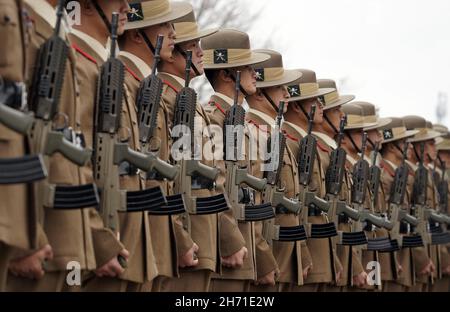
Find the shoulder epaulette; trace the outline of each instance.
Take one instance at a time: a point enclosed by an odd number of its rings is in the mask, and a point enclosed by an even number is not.
[[[321,150],[325,152],[329,152],[332,151],[328,148],[329,147],[325,145],[319,140],[317,140],[317,147]]]
[[[254,121],[250,119],[247,119],[247,122],[254,125],[255,126],[259,129],[265,131],[265,132],[270,133],[270,131],[266,129],[262,129],[259,124],[258,124]]]
[[[226,114],[226,113],[224,109],[222,108],[220,104],[214,101],[211,101],[207,104],[215,106],[218,110],[220,110],[225,116]]]
[[[127,66],[125,66],[126,71],[128,71],[131,75],[134,78],[139,82],[141,82],[141,80],[136,73],[135,73]]]
[[[177,93],[179,93],[179,90],[172,85],[171,83],[166,80],[163,80],[163,83],[167,85],[168,87],[172,89]]]
[[[380,163],[380,167],[384,169],[390,176],[395,177],[395,172],[393,172],[393,169],[387,164],[383,161]]]
[[[293,141],[298,142],[299,142],[299,139],[298,139],[293,136],[289,134],[288,134],[286,130],[282,130],[284,135],[285,135],[285,137]]]
[[[94,57],[89,54],[81,49],[79,46],[74,43],[72,43],[72,48],[83,56],[87,59],[95,64],[97,64],[97,62]]]

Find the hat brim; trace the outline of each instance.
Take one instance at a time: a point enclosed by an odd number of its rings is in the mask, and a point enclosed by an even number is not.
[[[450,144],[446,144],[444,145],[440,145],[442,146],[437,145],[436,148],[437,151],[450,151]]]
[[[245,61],[233,63],[233,64],[226,63],[214,64],[204,64],[204,69],[220,69],[233,68],[258,64],[270,59],[270,55],[268,55],[263,53],[255,52],[251,52],[251,54],[250,58]]]
[[[378,124],[376,123],[363,123],[361,124],[356,124],[348,126],[345,126],[344,130],[349,130],[364,129],[370,127],[376,126]]]
[[[368,127],[364,128],[364,131],[376,130],[382,128],[386,126],[390,123],[391,123],[392,119],[388,118],[380,118],[375,126]]]
[[[182,38],[178,39],[175,39],[175,43],[178,44],[186,42],[203,38],[211,35],[215,33],[220,29],[216,28],[214,29],[207,29],[198,31],[197,34]]]
[[[125,26],[125,30],[128,30],[144,28],[168,22],[174,22],[186,16],[192,12],[193,8],[189,3],[185,2],[171,2],[171,11],[165,15],[159,16],[156,18],[151,18],[147,20],[144,17],[144,20],[132,22],[128,22]]]
[[[337,89],[331,88],[320,88],[320,89],[312,94],[307,95],[303,96],[297,96],[289,98],[288,102],[291,102],[304,100],[321,96],[328,94],[336,90]]]
[[[427,130],[427,133],[424,135],[420,135],[420,136],[409,139],[408,141],[412,143],[426,141],[435,139],[441,136],[441,133],[431,130]]]
[[[303,74],[300,71],[296,70],[284,70],[283,75],[283,77],[277,80],[269,81],[264,81],[256,82],[256,87],[259,88],[264,88],[280,86],[287,85],[302,77]]]
[[[324,111],[340,106],[341,106],[355,99],[355,96],[353,95],[340,95],[338,100],[330,104],[327,104],[324,108],[323,107]]]
[[[385,140],[382,141],[382,144],[391,142],[403,139],[409,138],[415,135],[420,132],[417,130],[406,130],[404,134],[397,137],[391,139]]]

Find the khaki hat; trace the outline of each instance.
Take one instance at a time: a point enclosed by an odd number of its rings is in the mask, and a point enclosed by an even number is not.
[[[436,150],[439,151],[450,151],[450,133],[446,134],[448,135],[443,136],[441,140],[438,140],[440,141],[436,143]]]
[[[418,142],[430,140],[438,138],[440,135],[440,133],[432,130],[432,129],[427,127],[427,121],[423,118],[419,116],[404,116],[403,120],[407,129],[410,130],[417,130],[419,131],[413,138],[409,139],[409,142]]]
[[[382,144],[387,143],[403,139],[409,138],[415,135],[420,131],[416,130],[407,130],[407,129],[402,118],[391,117],[389,123],[383,127],[380,128],[383,138]]]
[[[376,120],[376,125],[370,126],[363,128],[364,131],[376,130],[382,128],[388,124],[390,123],[391,119],[389,118],[380,118],[377,116],[376,109],[375,105],[371,103],[362,101],[356,101],[352,103],[359,106],[363,109],[363,114],[367,119],[371,119],[373,118],[370,116],[375,116]]]
[[[194,11],[193,11],[173,24],[176,33],[176,37],[175,42],[177,44],[203,38],[213,34],[217,32],[218,28],[211,29],[199,30],[199,28],[196,20]]]
[[[175,21],[187,15],[193,11],[192,5],[186,2],[171,2],[168,0],[134,0],[129,3],[130,7],[130,11],[128,14],[128,22],[125,27],[126,30],[144,28],[168,22]]]
[[[441,136],[435,139],[436,140],[436,144],[438,144],[444,140],[444,137],[448,135],[449,133],[448,129],[445,125],[439,124],[433,124],[432,127],[433,130],[440,133]]]
[[[316,75],[314,71],[307,69],[299,69],[298,71],[302,72],[304,75],[294,82],[288,85],[288,89],[290,96],[289,102],[299,101],[302,100],[319,97],[329,94],[337,90],[334,88],[319,88],[319,84],[316,78]]]
[[[343,105],[355,99],[355,95],[340,95],[338,92],[335,81],[330,79],[320,79],[318,80],[319,88],[325,89],[323,88],[332,88],[336,90],[334,91],[333,91],[320,97],[322,101],[324,106],[323,109],[326,110]]]
[[[378,125],[378,119],[376,115],[371,113],[371,111],[365,109],[361,106],[359,104],[367,102],[354,101],[354,102],[349,103],[342,106],[342,110],[347,116],[347,125],[345,126],[345,130],[361,129],[362,130],[369,127],[373,127]]]
[[[282,55],[278,52],[272,50],[262,49],[258,49],[260,50],[255,50],[255,52],[267,54],[271,57],[262,63],[255,66],[253,66],[256,72],[257,81],[255,86],[258,88],[264,88],[288,85],[303,76],[301,71],[295,70],[288,70],[284,69],[283,64]]]
[[[270,58],[267,54],[259,53],[251,50],[249,36],[244,32],[232,29],[220,29],[219,31],[201,40],[201,45],[204,52],[204,69],[222,69],[253,65],[264,62]]]

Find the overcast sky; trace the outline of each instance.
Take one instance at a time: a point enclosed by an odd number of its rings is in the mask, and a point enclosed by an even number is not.
[[[350,93],[356,95],[356,99],[371,102],[378,106],[382,116],[403,116],[407,114],[417,114],[435,122],[439,91],[450,96],[450,0],[431,0],[427,1],[407,0],[245,0],[245,5],[259,7],[264,3],[264,8],[259,19],[255,21],[253,29],[249,32],[252,41],[261,42],[267,34],[273,32],[276,45],[272,47],[282,52],[286,68],[307,68],[316,71],[318,78],[329,78],[337,80],[341,88],[341,93]],[[450,104],[447,103],[447,116],[444,121],[445,125],[450,126]],[[258,45],[253,48],[264,48]]]

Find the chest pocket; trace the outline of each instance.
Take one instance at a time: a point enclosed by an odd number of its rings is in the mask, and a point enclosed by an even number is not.
[[[280,181],[280,186],[286,188],[286,192],[285,193],[287,197],[295,197],[299,191],[298,182],[298,172],[296,163],[293,159],[292,155],[289,155],[289,151],[285,151],[283,159],[283,166],[281,170]]]
[[[2,41],[1,43],[3,47],[7,47],[7,51],[3,51],[0,54],[0,66],[4,67],[12,65],[14,61],[18,58],[21,58],[22,44],[22,39],[21,39],[19,23],[20,23],[19,16],[19,11],[16,4],[16,1],[8,0],[0,0],[0,37]],[[19,72],[22,68],[18,68]],[[18,64],[23,60],[19,59],[21,61]]]

